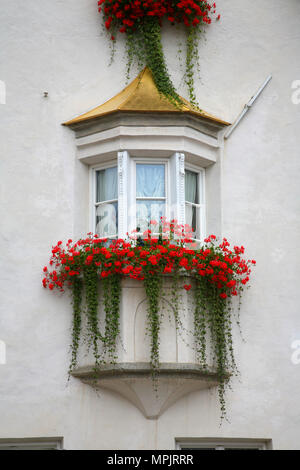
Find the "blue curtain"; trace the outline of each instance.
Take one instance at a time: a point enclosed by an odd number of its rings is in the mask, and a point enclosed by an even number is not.
[[[186,170],[185,173],[185,200],[195,204],[199,203],[198,196],[198,183],[197,185],[198,174],[192,171]],[[186,204],[185,208],[186,222],[193,230],[195,233],[197,229],[197,211],[196,207],[189,204]]]
[[[136,164],[136,197],[165,197],[165,165],[145,164]]]
[[[97,180],[96,189],[96,202],[99,202],[116,199],[118,198],[118,182],[117,167],[113,167],[102,170],[96,172],[96,182]]]
[[[198,203],[198,189],[197,180],[198,174],[194,172],[187,170],[185,170],[185,200],[192,203]]]

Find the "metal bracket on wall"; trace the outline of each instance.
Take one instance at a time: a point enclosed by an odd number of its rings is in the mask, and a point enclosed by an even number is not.
[[[228,129],[224,136],[225,139],[228,139],[241,120],[248,111],[252,106],[255,101],[272,78],[270,74],[258,90],[251,98],[248,103],[246,103],[242,111],[239,115],[235,121]]]

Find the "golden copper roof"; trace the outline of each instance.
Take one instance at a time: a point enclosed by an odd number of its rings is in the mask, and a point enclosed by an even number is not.
[[[185,99],[181,98],[183,103],[176,106],[169,101],[166,97],[159,93],[153,79],[151,71],[146,66],[143,71],[124,89],[118,94],[103,104],[84,114],[64,123],[67,126],[97,118],[117,111],[136,112],[186,113],[208,119],[212,121],[220,123],[224,125],[230,124],[206,112],[195,107]]]

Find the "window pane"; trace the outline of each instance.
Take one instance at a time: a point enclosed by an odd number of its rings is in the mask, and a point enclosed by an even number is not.
[[[192,228],[193,238],[200,239],[200,232],[201,234],[200,227],[200,219],[201,221],[200,213],[201,209],[198,207],[193,206],[189,204],[185,205],[186,224],[187,224]]]
[[[113,167],[102,170],[96,172],[96,202],[99,202],[116,199],[118,198],[117,173],[117,167]]]
[[[116,235],[118,230],[118,202],[113,202],[115,203],[102,204],[96,208],[96,233],[102,238],[104,238]]]
[[[165,215],[165,201],[138,200],[137,203],[137,215],[136,219],[137,223],[137,229],[142,233],[149,228],[150,219],[159,222],[161,217]]]
[[[137,197],[165,197],[165,165],[161,164],[136,164],[136,185]]]
[[[236,450],[240,451],[241,450],[247,450],[245,451],[252,450],[261,450],[258,448],[248,448],[239,447],[235,448],[225,448],[224,450],[228,451],[232,451]]]
[[[198,174],[194,172],[187,170],[185,170],[185,200],[189,202],[197,204],[199,203],[198,188]]]

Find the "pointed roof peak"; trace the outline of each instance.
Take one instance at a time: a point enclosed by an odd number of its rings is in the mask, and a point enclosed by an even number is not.
[[[134,80],[119,93],[104,103],[88,112],[77,117],[63,124],[67,126],[98,118],[119,111],[141,113],[185,113],[204,118],[225,125],[230,124],[194,106],[181,96],[182,104],[175,105],[163,95],[158,90],[153,79],[152,73],[148,67],[145,67]]]

